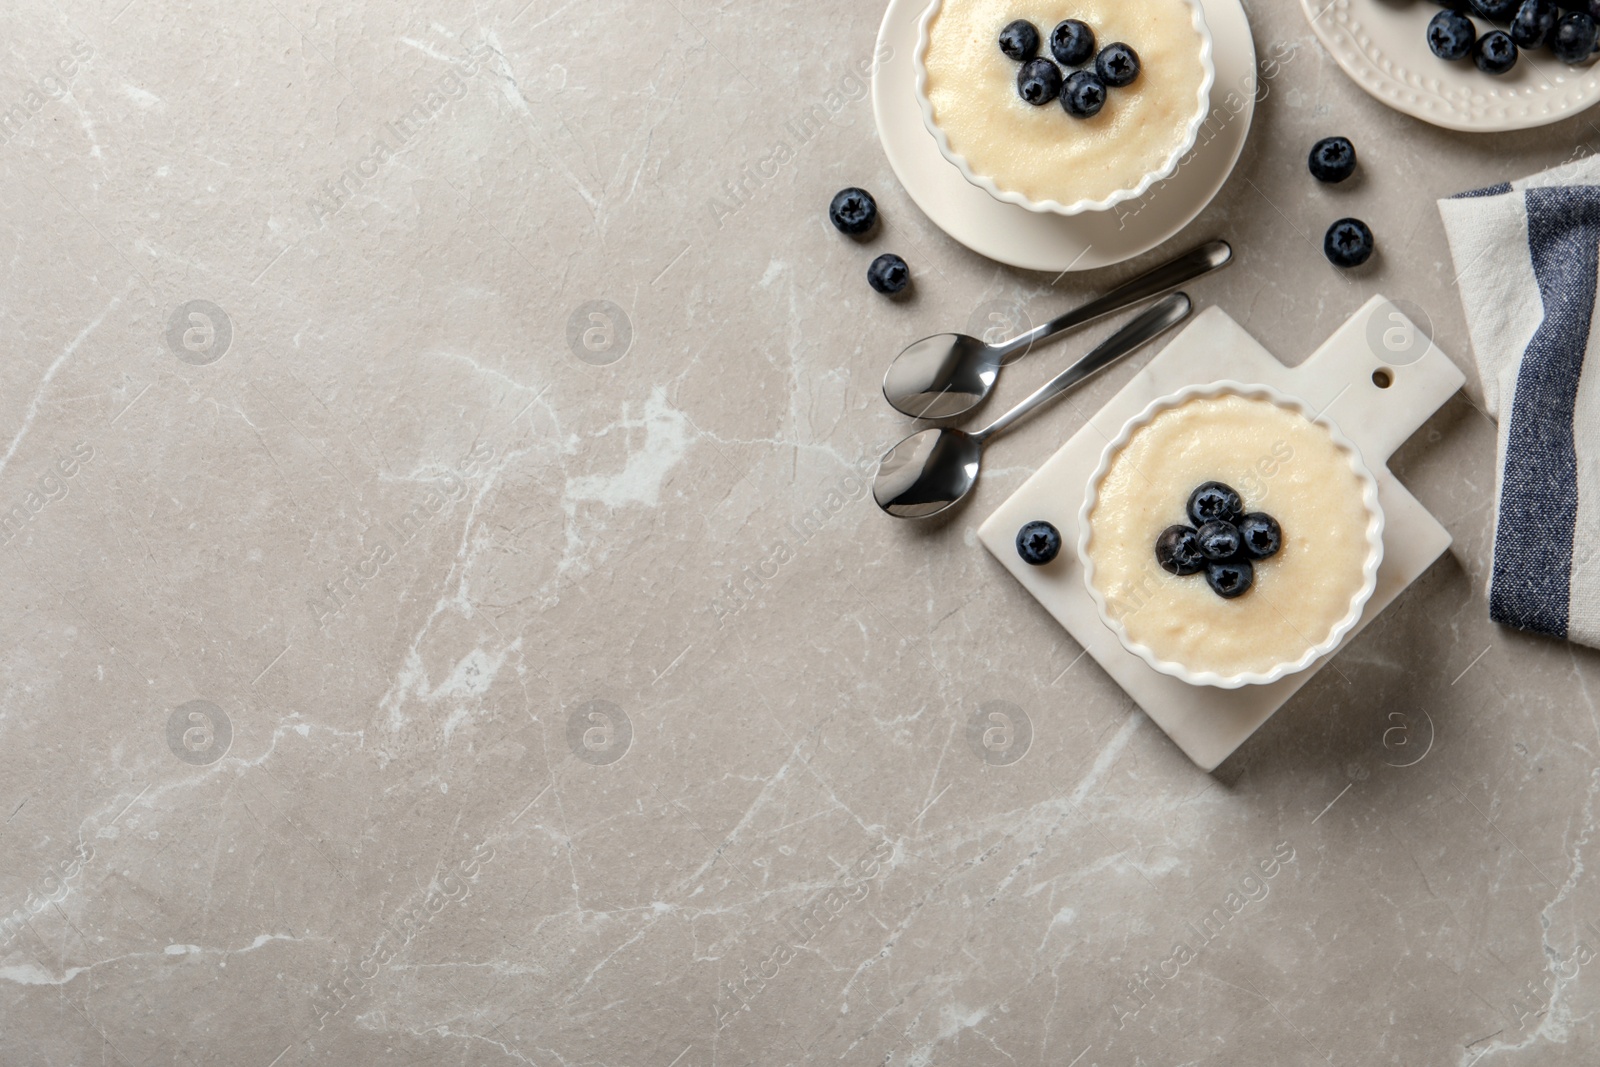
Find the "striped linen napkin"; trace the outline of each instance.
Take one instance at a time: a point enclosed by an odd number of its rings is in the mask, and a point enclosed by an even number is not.
[[[1498,423],[1497,511],[1489,598],[1491,619],[1514,627],[1600,647],[1600,562],[1589,559],[1600,542],[1600,359],[1593,375],[1583,373],[1591,345],[1600,345],[1600,330],[1593,329],[1600,261],[1600,159],[1589,157],[1519,181],[1470,192],[1439,202],[1488,410]]]

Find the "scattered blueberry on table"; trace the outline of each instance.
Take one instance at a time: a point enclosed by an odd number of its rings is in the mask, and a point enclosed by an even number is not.
[[[909,268],[905,260],[899,256],[891,253],[887,253],[877,257],[868,268],[868,280],[873,289],[880,293],[893,296],[900,293],[907,288],[911,280]]]
[[[1051,523],[1041,520],[1025,523],[1020,529],[1016,538],[1017,551],[1024,562],[1034,566],[1043,566],[1053,561],[1058,555],[1062,546],[1062,539],[1059,530]]]
[[[1332,224],[1325,235],[1324,252],[1329,261],[1339,268],[1352,268],[1360,266],[1369,260],[1375,249],[1375,239],[1371,229],[1365,222],[1354,218],[1343,218]]]
[[[850,236],[862,236],[871,231],[876,222],[878,213],[874,198],[865,190],[849,186],[837,193],[830,203],[829,216],[832,223],[840,232]]]
[[[1087,64],[1096,53],[1096,37],[1091,26],[1079,20],[1069,19],[1060,23],[1052,30],[1049,41],[1051,51],[1057,61],[1064,66],[1077,67]]]
[[[830,202],[829,217],[834,227],[847,236],[858,237],[868,234],[877,224],[878,210],[875,200],[867,190],[856,187],[848,187],[839,191]],[[882,254],[872,261],[867,272],[869,284],[879,293],[892,296],[899,294],[907,288],[911,280],[910,269],[902,257],[892,254]]]
[[[1156,539],[1155,554],[1158,565],[1173,575],[1190,576],[1204,572],[1208,586],[1223,599],[1236,599],[1253,587],[1255,563],[1271,558],[1280,551],[1283,541],[1282,529],[1273,517],[1263,512],[1244,513],[1244,503],[1239,493],[1226,484],[1214,481],[1204,483],[1192,492],[1185,507],[1186,517],[1196,525],[1175,525],[1167,527]]]
[[[1375,249],[1375,241],[1371,230],[1362,220],[1344,217],[1331,225],[1325,235],[1323,248],[1326,258],[1337,267],[1352,268],[1367,262]],[[1357,155],[1353,143],[1346,137],[1334,136],[1317,141],[1308,157],[1308,169],[1319,182],[1336,184],[1346,180],[1356,171]]]
[[[1002,52],[1010,58],[1019,62],[1032,59],[1037,55],[1040,44],[1040,36],[1036,26],[1025,20],[1016,20],[1004,27],[999,36],[998,43]]]
[[[1319,181],[1332,184],[1343,182],[1353,174],[1356,168],[1357,158],[1353,143],[1347,137],[1335,136],[1319,140],[1312,148],[1308,162],[1311,173]]]

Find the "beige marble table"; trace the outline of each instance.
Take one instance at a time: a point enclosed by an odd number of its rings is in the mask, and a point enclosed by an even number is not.
[[[0,191],[6,360],[0,364],[0,573],[6,593],[0,672],[0,1063],[24,1065],[799,1065],[1539,1065],[1591,1063],[1600,1029],[1600,887],[1596,881],[1600,656],[1496,628],[1485,615],[1494,429],[1467,389],[1398,453],[1393,469],[1456,536],[1456,548],[1212,776],[1197,770],[975,542],[976,525],[1149,357],[1140,356],[999,444],[972,507],[931,528],[889,522],[870,504],[863,473],[904,427],[877,393],[886,358],[911,337],[1003,313],[1037,320],[1155,260],[1056,279],[995,266],[946,239],[898,190],[876,140],[865,85],[881,6],[857,1],[485,0],[470,4],[18,0],[0,14]],[[1600,117],[1493,138],[1443,132],[1383,109],[1333,67],[1290,0],[1250,0],[1258,51],[1278,57],[1237,174],[1182,241],[1227,235],[1240,261],[1193,291],[1295,362],[1378,291],[1402,303],[1464,367],[1470,355],[1434,197],[1515,176],[1600,146]],[[1346,213],[1371,221],[1383,251],[1366,272],[1342,277],[1321,261],[1317,236]],[[875,191],[887,224],[864,246],[833,233],[823,210],[847,183]],[[1357,140],[1364,168],[1350,187],[1319,188],[1303,168],[1311,141],[1339,131]],[[916,296],[891,304],[865,286],[867,261],[888,249],[911,261]],[[1021,398],[1104,327],[1013,367],[997,402]]]

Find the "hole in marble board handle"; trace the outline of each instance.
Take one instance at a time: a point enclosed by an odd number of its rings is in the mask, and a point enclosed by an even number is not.
[[[1381,389],[1387,389],[1393,384],[1394,378],[1393,374],[1388,368],[1379,368],[1373,372],[1372,377],[1373,384]]]

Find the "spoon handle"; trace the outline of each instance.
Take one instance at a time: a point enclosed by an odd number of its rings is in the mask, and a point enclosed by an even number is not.
[[[973,436],[984,441],[1003,433],[1044,405],[1065,393],[1084,380],[1128,355],[1188,317],[1193,306],[1187,294],[1179,292],[1166,297],[1110,337],[1073,365],[1049,381],[1011,410]]]
[[[1103,295],[999,346],[1002,365],[1020,357],[1029,347],[1057,334],[1163,294],[1231,262],[1233,252],[1227,241],[1215,240],[1198,247],[1131,280]]]

